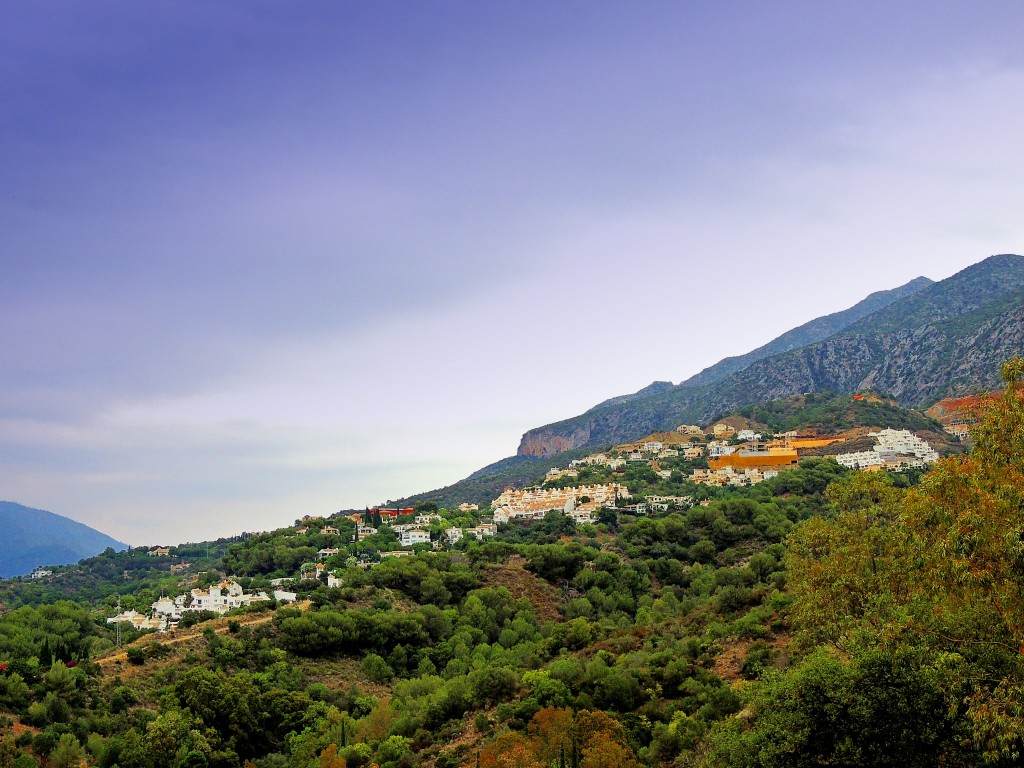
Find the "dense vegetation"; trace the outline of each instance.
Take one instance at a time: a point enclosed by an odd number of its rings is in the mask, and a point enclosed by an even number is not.
[[[0,618],[0,709],[7,712],[0,759],[23,768],[46,762],[60,768],[87,763],[105,768],[238,768],[247,761],[260,768],[343,768],[347,766],[611,766],[1016,765],[1024,743],[1024,582],[1020,570],[1024,499],[1024,360],[1006,365],[1007,390],[979,426],[972,455],[944,459],[913,488],[882,473],[855,473],[816,458],[757,486],[719,491],[706,504],[641,518],[608,508],[594,525],[577,525],[558,512],[530,526],[503,528],[496,538],[361,567],[345,556],[338,567],[343,587],[307,582],[305,603],[211,621],[176,637],[150,634],[134,642],[120,661],[102,617],[106,589],[84,583],[77,600],[43,604],[18,591],[35,585],[9,584],[6,600],[24,603]],[[226,545],[218,568],[258,580],[292,567],[323,541],[289,528]],[[140,605],[154,586],[138,586]]]
[[[941,425],[920,412],[904,408],[889,399],[870,395],[855,400],[849,396],[825,392],[816,394],[802,394],[739,409],[736,413],[766,426],[770,431],[775,433],[802,429],[810,425],[824,434],[834,433],[853,428],[866,426],[942,433]]]

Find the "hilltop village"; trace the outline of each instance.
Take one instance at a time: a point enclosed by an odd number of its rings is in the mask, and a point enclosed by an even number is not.
[[[255,535],[257,545],[261,537],[283,536],[290,541],[291,565],[282,562],[263,589],[245,593],[236,576],[170,598],[162,596],[147,607],[137,606],[109,618],[107,622],[127,622],[137,629],[174,630],[185,615],[206,612],[218,614],[264,602],[289,603],[317,584],[341,588],[347,567],[369,568],[388,559],[410,557],[419,552],[465,549],[467,543],[497,536],[499,530],[531,526],[553,514],[564,516],[581,535],[593,535],[607,525],[706,505],[731,489],[756,485],[797,467],[803,458],[829,459],[850,470],[902,473],[923,470],[954,444],[967,434],[977,397],[938,402],[932,412],[949,439],[941,441],[933,431],[922,431],[923,437],[909,429],[857,427],[828,431],[817,427],[772,431],[752,418],[736,414],[703,427],[688,424],[569,461],[564,467],[551,468],[533,487],[507,488],[486,506],[465,502],[450,510],[429,503],[411,507],[378,506],[359,512],[322,517],[304,516],[291,529]],[[175,547],[152,547],[149,556],[176,558]],[[853,405],[882,403],[871,396],[853,395]],[[239,559],[241,571],[250,565]],[[188,563],[173,566],[182,571]]]

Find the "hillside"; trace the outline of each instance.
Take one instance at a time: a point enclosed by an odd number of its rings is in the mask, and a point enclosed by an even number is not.
[[[832,391],[845,394],[871,388],[891,394],[903,405],[923,405],[944,396],[995,387],[997,362],[1024,350],[1024,256],[1000,255],[976,264],[945,280],[920,288],[862,317],[824,340],[754,361],[724,377],[704,376],[705,384],[694,386],[688,382],[668,389],[660,385],[642,396],[613,399],[576,417],[528,431],[522,438],[518,454],[534,456],[552,455],[567,449],[625,442],[647,433],[672,428],[681,422],[704,423],[714,415],[803,392]]]
[[[848,309],[815,319],[785,333],[768,343],[744,355],[726,358],[681,383],[678,387],[696,387],[709,384],[747,367],[756,361],[821,341],[849,327],[858,321],[904,298],[932,285],[934,281],[922,276],[894,289],[872,293],[865,299]]]
[[[424,543],[406,556],[362,559],[368,548],[393,545],[393,530],[351,540],[356,522],[341,515],[303,519],[276,531],[211,544],[224,555],[211,561],[209,543],[177,548],[170,558],[110,551],[61,573],[73,601],[34,600],[38,581],[5,582],[13,598],[0,618],[0,742],[12,765],[144,768],[239,768],[245,766],[436,768],[575,766],[732,768],[799,765],[934,766],[1017,765],[1024,742],[1021,577],[1017,566],[1024,464],[1024,359],[1007,364],[1006,391],[982,413],[971,461],[950,457],[919,473],[856,472],[827,459],[807,459],[756,485],[684,488],[685,479],[657,478],[643,463],[622,466],[633,493],[677,496],[671,505],[640,510],[619,500],[585,523],[558,512],[452,541],[442,533],[448,522],[477,523],[455,510],[439,510],[431,529],[440,551]],[[274,577],[293,575],[328,545],[333,553],[322,559],[334,582],[313,575],[289,583],[298,602],[282,606],[266,600],[222,615],[196,613],[169,632],[141,636],[128,623],[115,630],[103,617],[126,607],[144,611],[160,595],[205,588],[233,576],[245,590],[268,589]],[[932,427],[931,420],[881,397],[806,395],[750,407],[730,419],[779,427]]]
[[[12,502],[0,502],[0,524],[5,532],[0,547],[0,577],[4,578],[25,575],[40,565],[63,565],[77,562],[81,559],[95,555],[109,547],[120,551],[128,546],[103,533],[71,519],[47,511],[31,508]]]

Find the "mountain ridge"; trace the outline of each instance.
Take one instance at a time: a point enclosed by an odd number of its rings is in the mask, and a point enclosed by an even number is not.
[[[0,524],[5,532],[0,550],[0,579],[26,575],[35,568],[45,565],[66,565],[99,553],[110,547],[116,550],[126,549],[127,545],[85,524],[55,513],[29,507],[10,501],[0,501]]]
[[[960,343],[969,337],[989,355],[1006,357],[1021,351],[1020,334],[997,322],[1003,342],[997,346],[975,335],[980,326],[1014,314],[1011,310],[1024,302],[1024,259],[1021,255],[1001,254],[968,267],[945,280],[922,286],[858,319],[822,341],[753,361],[743,368],[701,386],[684,384],[638,397],[612,399],[612,405],[590,409],[581,415],[526,431],[517,450],[520,455],[554,455],[567,449],[626,441],[640,434],[666,429],[685,421],[703,422],[720,413],[760,401],[771,400],[806,391],[850,392],[867,387],[885,388],[907,406],[969,389],[994,386],[995,361],[983,366],[974,347]],[[910,368],[926,357],[931,379],[926,386],[912,387],[908,381],[909,373],[899,374],[899,367]],[[964,356],[979,364],[968,371],[953,354]],[[939,365],[945,351],[948,366]],[[994,306],[1003,311],[992,317]]]
[[[409,497],[406,501],[429,501],[463,492],[475,500],[505,481],[513,485],[580,455],[689,422],[707,423],[716,416],[755,404],[806,392],[880,390],[895,396],[902,404],[923,405],[941,397],[997,388],[999,363],[1010,356],[1024,354],[1024,255],[1000,254],[978,262],[939,282],[920,277],[896,288],[872,294],[846,310],[812,320],[745,355],[725,359],[681,383],[656,382],[635,393],[609,399],[574,417],[524,432],[517,454],[484,467],[458,483]],[[778,345],[801,329],[819,332],[842,325],[833,335],[810,344],[754,359],[757,353]],[[732,361],[746,361],[745,366],[721,376]]]

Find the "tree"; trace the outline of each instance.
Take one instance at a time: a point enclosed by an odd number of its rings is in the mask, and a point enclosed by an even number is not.
[[[69,733],[65,733],[60,738],[50,756],[54,768],[78,768],[85,759],[85,752],[75,736]]]

